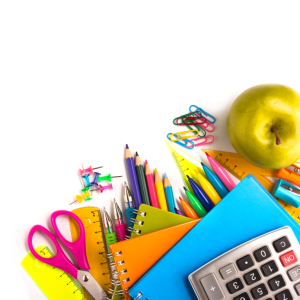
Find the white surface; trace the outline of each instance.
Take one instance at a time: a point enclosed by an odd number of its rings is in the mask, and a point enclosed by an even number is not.
[[[272,82],[286,84],[300,91],[299,6],[299,1],[162,1],[83,1],[1,1],[0,6],[0,57],[1,141],[1,226],[2,230],[1,257],[2,296],[11,293],[11,299],[22,299],[41,300],[45,298],[19,264],[28,251],[26,239],[30,229],[34,224],[49,225],[49,215],[57,209],[71,209],[69,205],[81,186],[76,173],[80,164],[97,166],[104,165],[103,173],[125,174],[124,147],[127,142],[132,151],[138,151],[142,159],[148,159],[151,167],[157,167],[160,173],[167,172],[177,197],[183,182],[164,143],[166,133],[178,130],[172,124],[172,119],[188,110],[189,105],[198,104],[217,117],[216,141],[210,149],[233,150],[226,137],[225,120],[232,101],[245,89],[257,84]],[[114,179],[114,190],[95,197],[88,205],[107,206],[109,211],[112,197],[122,202],[122,179]],[[204,158],[199,148],[190,152],[197,158]]]

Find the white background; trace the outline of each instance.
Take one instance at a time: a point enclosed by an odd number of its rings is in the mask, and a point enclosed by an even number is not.
[[[124,147],[127,142],[132,151],[138,151],[142,159],[148,159],[151,167],[157,167],[161,175],[166,171],[174,188],[176,199],[182,187],[182,180],[164,143],[166,133],[178,130],[172,124],[173,118],[188,111],[189,104],[197,104],[217,117],[215,136],[216,142],[209,148],[233,151],[226,135],[225,121],[231,103],[243,90],[257,84],[272,82],[286,84],[300,91],[299,71],[300,67],[299,27],[300,23],[298,1],[83,1],[4,1],[0,1],[0,60],[1,140],[1,296],[10,294],[10,299],[46,299],[19,264],[28,251],[26,239],[30,228],[37,223],[48,227],[50,214],[57,209],[70,209],[69,204],[80,189],[77,173],[80,164],[97,166],[104,165],[103,174],[126,175],[124,160]],[[97,196],[88,204],[101,207],[105,205],[111,213],[111,200],[114,196],[122,205],[122,178],[113,180],[114,190]],[[206,161],[198,148],[190,152],[194,157]]]

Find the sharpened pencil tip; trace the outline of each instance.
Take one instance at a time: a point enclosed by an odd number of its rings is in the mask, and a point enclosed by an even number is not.
[[[166,178],[168,178],[166,173],[165,171],[164,176]]]
[[[139,156],[138,152],[136,152],[136,156]]]
[[[145,160],[145,164],[148,164],[147,160]]]
[[[208,158],[210,156],[206,151],[205,153]]]
[[[186,191],[187,189],[184,185],[183,189]]]
[[[202,167],[205,166],[202,161],[201,163]]]
[[[189,179],[191,178],[187,175],[185,176]]]
[[[126,144],[126,149],[129,149],[128,144]]]
[[[157,169],[155,167],[155,173],[158,173]]]

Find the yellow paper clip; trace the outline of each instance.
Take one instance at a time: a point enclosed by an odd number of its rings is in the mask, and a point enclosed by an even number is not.
[[[181,140],[190,138],[195,137],[197,137],[199,133],[199,131],[197,130],[190,130],[186,131],[178,132],[176,133],[172,133],[169,137],[170,140],[174,142]],[[195,132],[195,134],[193,135],[185,136],[181,136],[189,133],[191,132]],[[174,140],[172,138],[173,136],[177,138],[178,139]]]

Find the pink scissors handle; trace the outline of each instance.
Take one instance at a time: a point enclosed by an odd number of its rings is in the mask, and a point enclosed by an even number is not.
[[[66,272],[76,279],[77,279],[77,274],[78,270],[77,269],[70,261],[65,255],[56,239],[56,237],[45,228],[44,227],[39,225],[34,225],[36,226],[33,226],[29,233],[28,240],[28,245],[31,252],[35,258],[41,261],[54,267],[56,267]],[[32,243],[33,236],[36,231],[41,231],[47,235],[52,241],[56,247],[57,251],[56,255],[54,257],[50,258],[46,258],[39,255],[35,250]]]
[[[69,211],[68,211],[60,210],[62,211],[57,211],[51,214],[51,223],[56,234],[70,250],[76,260],[78,265],[80,269],[90,270],[90,267],[87,259],[86,252],[86,247],[85,232],[83,224],[79,217],[77,216],[73,213]],[[66,240],[60,232],[58,228],[56,222],[56,218],[60,215],[67,215],[73,218],[78,223],[80,230],[80,235],[78,239],[74,242],[70,242]]]

